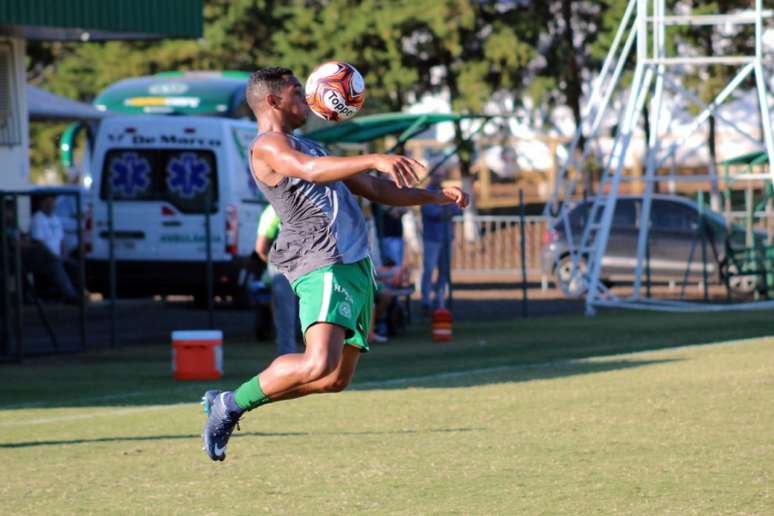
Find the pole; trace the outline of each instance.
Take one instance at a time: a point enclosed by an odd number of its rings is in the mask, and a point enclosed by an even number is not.
[[[20,361],[23,355],[23,313],[22,272],[21,247],[21,238],[15,247],[15,287],[16,317],[16,341],[15,354],[16,361]]]
[[[701,242],[702,273],[703,285],[703,298],[705,302],[708,301],[708,276],[707,265],[706,234],[707,228],[705,220],[704,207],[704,201],[703,196],[699,195],[699,227]]]
[[[117,276],[116,272],[115,249],[114,212],[113,177],[111,172],[108,184],[108,249],[109,271],[109,292],[110,300],[109,304],[110,318],[110,347],[116,347],[116,286]]]
[[[651,269],[651,254],[649,232],[646,238],[645,247],[645,254],[646,276],[646,298],[651,298],[651,288],[652,284]]]
[[[80,291],[79,295],[80,325],[81,349],[86,349],[86,299],[83,294],[85,291],[85,249],[83,239],[83,228],[82,224],[83,216],[83,212],[82,199],[79,191],[74,194],[76,199],[78,251],[79,259],[79,287]]]
[[[445,271],[446,279],[445,283],[448,289],[446,308],[451,311],[453,308],[453,287],[451,277],[451,265],[452,267],[451,255],[452,251],[451,246],[451,235],[449,234],[449,230],[454,231],[452,210],[445,207],[443,208],[446,212],[446,216],[443,218],[444,222],[442,248],[440,260],[445,261]]]
[[[11,331],[10,327],[11,323],[10,315],[11,303],[9,283],[11,276],[9,268],[10,262],[9,258],[8,239],[6,223],[6,197],[4,192],[0,191],[0,205],[2,208],[2,216],[0,219],[0,259],[2,262],[2,271],[3,275],[1,285],[3,292],[3,337],[2,350],[4,355],[10,355],[9,345],[11,337]]]
[[[528,291],[527,282],[526,259],[525,225],[525,212],[524,193],[522,188],[519,191],[520,215],[520,251],[521,265],[522,287],[522,318],[528,318]]]
[[[211,189],[208,189],[205,199],[205,218],[206,272],[206,289],[208,317],[208,328],[213,330],[214,326],[213,297],[213,268],[211,242],[211,218],[212,196]]]

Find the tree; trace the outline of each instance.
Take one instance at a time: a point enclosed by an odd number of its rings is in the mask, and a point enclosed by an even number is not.
[[[699,56],[734,55],[754,55],[754,28],[750,25],[734,25],[731,31],[721,30],[714,26],[694,27],[681,27],[676,36],[678,44]],[[683,86],[705,104],[709,104],[732,79],[738,72],[738,68],[716,64],[696,67],[682,79]],[[748,10],[753,6],[750,0],[717,0],[712,2],[686,2],[685,7],[690,8],[693,15],[714,14],[729,14],[736,11]],[[717,161],[717,119],[712,114],[708,119],[707,142],[710,170],[714,172]],[[712,182],[711,203],[713,209],[720,209],[720,194],[717,182]],[[755,86],[751,75],[747,80],[748,87],[754,90]],[[693,104],[692,111],[696,112],[700,111],[699,105]]]
[[[272,33],[282,28],[282,21],[277,16],[277,4],[283,4],[272,0],[207,0],[204,7],[204,36],[197,40],[123,41],[79,43],[44,42],[31,41],[28,46],[27,74],[29,83],[45,85],[45,89],[64,96],[90,103],[101,90],[118,80],[170,70],[211,70],[234,69],[251,70],[271,60],[274,54],[271,39]],[[31,164],[33,176],[39,175],[43,169],[58,166],[56,138],[65,126],[46,124],[34,124],[31,130]]]
[[[403,27],[407,19],[406,11],[393,3],[389,9],[383,9],[383,2],[376,0],[355,1],[351,0],[332,0],[324,2],[294,2],[280,11],[286,21],[285,30],[274,33],[273,41],[281,63],[291,68],[300,77],[306,77],[315,66],[327,60],[342,60],[352,64],[365,76],[367,83],[367,100],[363,112],[400,111],[405,107],[418,79],[417,71],[408,65],[403,50]]]

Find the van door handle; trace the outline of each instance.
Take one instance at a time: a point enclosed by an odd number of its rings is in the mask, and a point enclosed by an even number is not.
[[[141,231],[122,231],[114,231],[114,238],[119,239],[145,239],[145,233]],[[99,237],[103,239],[109,239],[109,231],[103,231],[99,233]]]
[[[177,227],[182,225],[182,222],[177,220],[173,220],[175,221],[166,221],[162,222],[163,227],[164,226],[171,227]]]

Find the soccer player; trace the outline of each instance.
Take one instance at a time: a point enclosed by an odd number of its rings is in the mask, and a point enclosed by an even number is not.
[[[456,187],[430,191],[413,187],[423,166],[415,160],[400,155],[372,154],[348,157],[330,157],[318,144],[292,133],[305,123],[308,111],[302,85],[288,68],[266,68],[253,73],[246,88],[246,98],[258,121],[258,133],[250,146],[250,167],[256,183],[281,218],[282,230],[272,247],[271,262],[287,277],[299,299],[299,311],[306,352],[286,354],[276,358],[268,367],[233,391],[208,390],[202,400],[208,416],[203,434],[204,448],[211,460],[224,461],[227,443],[237,422],[244,413],[267,403],[282,401],[317,393],[340,392],[349,385],[361,353],[369,351],[368,336],[374,297],[373,268],[368,253],[368,239],[366,223],[353,194],[387,205],[455,204],[463,208],[469,201],[468,195]],[[384,179],[363,173],[372,170],[388,177]]]

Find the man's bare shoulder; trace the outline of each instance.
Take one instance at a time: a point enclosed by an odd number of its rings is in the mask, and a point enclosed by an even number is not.
[[[254,145],[254,151],[259,155],[267,152],[272,154],[277,152],[281,152],[293,149],[292,139],[286,133],[274,131],[270,131],[259,134]]]
[[[253,146],[251,159],[254,173],[257,179],[268,186],[276,186],[284,176],[292,176],[293,164],[292,157],[295,153],[295,146],[293,141],[285,132],[267,131],[257,137]]]

